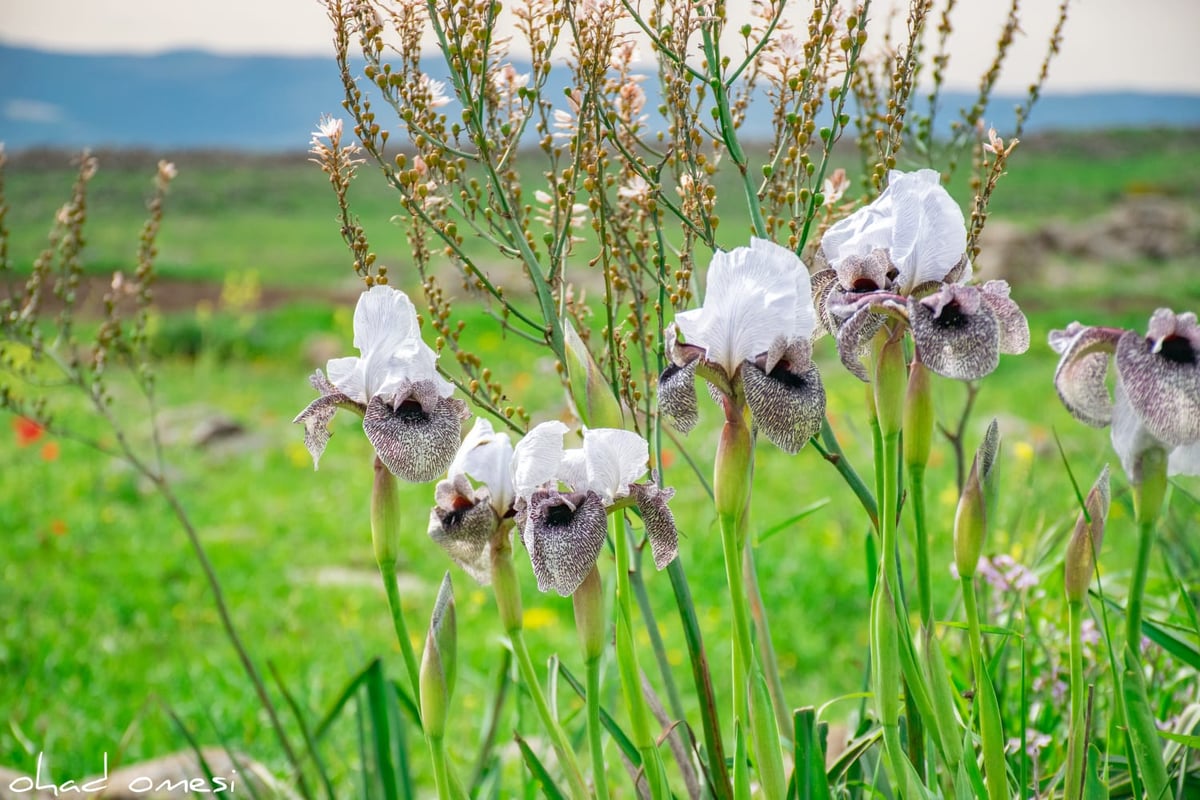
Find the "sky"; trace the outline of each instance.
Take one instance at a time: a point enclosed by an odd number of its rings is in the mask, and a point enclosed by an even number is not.
[[[173,49],[202,49],[232,54],[328,55],[332,52],[328,20],[321,0],[0,0],[0,43],[53,50],[94,53],[155,53]],[[1195,41],[1200,32],[1200,2],[1190,0],[1072,0],[1063,48],[1053,66],[1046,91],[1140,90],[1200,93],[1200,71],[1195,62]],[[987,68],[1009,4],[992,0],[958,0],[947,81],[951,88],[972,88]],[[1055,0],[1024,0],[1021,25],[1000,90],[1023,91],[1037,75],[1058,8]],[[882,18],[893,5],[876,0],[875,11]],[[808,2],[798,2],[797,9],[812,7]],[[730,9],[744,3],[731,0]]]

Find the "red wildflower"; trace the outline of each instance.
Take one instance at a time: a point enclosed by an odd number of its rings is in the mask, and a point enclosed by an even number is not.
[[[18,446],[25,447],[37,441],[44,434],[45,430],[41,425],[34,421],[23,417],[17,416],[12,419],[12,428],[16,437]]]

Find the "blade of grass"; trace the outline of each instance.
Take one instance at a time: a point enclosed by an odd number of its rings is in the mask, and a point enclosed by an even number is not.
[[[543,795],[549,800],[565,800],[564,796],[554,783],[549,773],[525,740],[519,734],[515,734],[515,738],[527,766],[542,790]]]

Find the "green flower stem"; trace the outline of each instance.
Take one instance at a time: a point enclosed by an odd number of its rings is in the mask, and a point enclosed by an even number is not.
[[[932,581],[929,560],[928,531],[926,521],[925,467],[910,464],[908,470],[910,489],[909,501],[913,509],[917,580],[918,584],[918,605],[923,626],[926,631],[931,631],[934,623],[932,607]]]
[[[1160,448],[1155,448],[1142,455],[1142,481],[1134,486],[1135,514],[1139,532],[1139,541],[1129,598],[1127,602],[1127,643],[1134,656],[1140,659],[1143,598],[1148,574],[1149,563],[1155,537],[1157,520],[1166,492],[1166,453]]]
[[[726,419],[718,446],[714,469],[714,498],[721,532],[726,575],[733,618],[733,665],[734,721],[743,725],[749,736],[764,796],[770,798],[786,796],[786,787],[779,745],[778,723],[772,702],[754,650],[750,615],[742,565],[743,549],[746,545],[745,524],[749,505],[753,456],[751,435],[741,408],[732,401],[726,400]]]
[[[428,741],[431,753],[434,770],[435,785],[440,800],[451,800],[452,796],[450,785],[449,771],[447,765],[444,743],[444,738],[440,736],[428,736]]]
[[[719,716],[709,668],[709,664],[693,602],[681,559],[677,557],[667,568],[687,646],[696,694],[700,707],[707,754],[708,767],[714,792],[719,800],[731,800],[732,787],[721,731]]]
[[[593,764],[593,783],[596,797],[606,800],[610,797],[606,779],[600,711],[600,657],[588,659],[586,665],[586,700],[587,728],[590,752]]]
[[[1069,650],[1070,666],[1070,735],[1069,739],[1065,791],[1066,800],[1079,800],[1082,796],[1083,787],[1084,755],[1087,740],[1086,717],[1084,710],[1084,687],[1081,632],[1083,609],[1081,601],[1070,600],[1068,604]]]
[[[402,652],[412,691],[412,697],[416,702],[419,697],[419,666],[403,614],[396,570],[396,562],[393,560],[389,562],[379,561],[378,566],[382,577],[396,637]]]
[[[650,723],[650,716],[642,692],[640,671],[632,635],[632,589],[630,579],[630,552],[623,510],[612,514],[613,537],[616,562],[616,603],[617,607],[616,652],[624,696],[629,709],[634,743],[642,754],[643,767],[651,796],[656,799],[671,797],[666,783],[665,770]]]
[[[777,720],[787,720],[791,718],[785,696],[769,625],[758,579],[754,554],[754,548],[747,546],[744,551],[743,575],[746,583],[751,615],[755,625],[756,640],[760,657]],[[783,725],[780,732],[786,745],[793,746],[792,726]]]
[[[604,596],[598,570],[594,566],[572,597],[577,627],[586,668],[586,692],[585,699],[589,748],[593,769],[593,783],[596,795],[601,798],[608,798],[600,712],[600,673],[601,659],[607,643],[607,620],[604,611]]]
[[[989,677],[985,670],[983,657],[982,636],[973,579],[968,577],[961,580],[964,605],[967,618],[973,671],[975,675],[975,704],[978,710],[985,769],[985,780],[990,800],[1007,800],[1008,792],[1003,733],[997,699]]]
[[[541,724],[550,738],[570,786],[571,796],[577,800],[584,800],[590,796],[577,760],[564,731],[555,718],[544,694],[523,636],[523,622],[518,581],[513,566],[511,549],[507,544],[507,535],[498,535],[496,540],[502,544],[492,550],[493,588],[502,620],[514,652],[521,678],[534,702]]]
[[[419,666],[403,615],[396,568],[398,557],[400,534],[400,509],[397,480],[379,458],[375,457],[373,467],[373,480],[370,513],[373,552],[382,578],[397,640],[402,652],[410,683],[413,702],[418,705],[420,695]]]

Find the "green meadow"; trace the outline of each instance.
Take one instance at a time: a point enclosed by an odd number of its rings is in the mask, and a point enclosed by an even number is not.
[[[328,450],[315,473],[293,418],[315,396],[305,378],[331,356],[350,354],[355,281],[324,174],[304,159],[184,153],[168,204],[158,252],[164,308],[150,320],[158,366],[159,414],[169,478],[205,544],[241,634],[281,706],[284,686],[308,722],[322,718],[355,675],[377,657],[397,681],[404,674],[370,542],[371,448],[351,414],[338,415]],[[202,744],[227,745],[281,771],[286,764],[216,615],[212,598],[182,531],[157,492],[124,463],[62,436],[21,440],[9,415],[0,433],[0,766],[28,770],[41,752],[61,779],[98,772],[104,752],[112,764],[129,763],[189,747],[181,727]],[[1031,321],[1033,347],[983,381],[963,437],[968,459],[993,416],[1000,420],[1002,496],[985,552],[1010,555],[1037,574],[1040,613],[1065,627],[1061,593],[1061,554],[1079,505],[1064,459],[1085,489],[1106,461],[1114,464],[1114,502],[1100,567],[1106,589],[1123,596],[1135,546],[1129,489],[1111,451],[1108,432],[1076,424],[1058,402],[1052,383],[1057,357],[1045,344],[1047,332],[1073,321],[1142,329],[1155,307],[1200,311],[1200,236],[1190,215],[1186,249],[1161,258],[1048,254],[1032,276],[1011,288]],[[764,441],[757,448],[751,527],[785,689],[795,705],[820,705],[841,697],[845,717],[860,703],[867,649],[867,526],[852,493],[814,448],[790,458]],[[1132,197],[1161,196],[1193,216],[1200,210],[1200,146],[1191,130],[1033,136],[1018,148],[994,198],[991,220],[1029,231],[1049,221],[1084,226]],[[419,650],[441,576],[450,568],[457,595],[460,653],[450,758],[466,774],[474,757],[505,650],[491,594],[452,566],[426,535],[433,485],[401,485],[405,536],[401,582],[405,610]],[[717,520],[689,461],[710,478],[719,419],[714,405],[702,404],[700,427],[665,446],[663,470],[683,538],[680,549],[712,662],[729,664],[729,616]],[[131,268],[155,159],[103,152],[90,199],[86,270],[99,276]],[[497,375],[511,398],[541,420],[569,414],[553,361],[527,343],[502,334],[473,299],[463,298],[464,342]],[[13,156],[5,176],[10,259],[18,275],[29,270],[73,178],[67,156]],[[1147,595],[1151,620],[1179,620],[1182,609],[1160,603],[1182,584],[1195,598],[1200,586],[1200,482],[1182,478],[1173,493]],[[956,619],[951,534],[956,495],[954,455],[944,439],[936,445],[929,481],[937,614]],[[538,594],[522,549],[516,546],[530,647],[540,665],[555,651],[571,671],[582,674],[569,599]],[[853,465],[866,476],[872,455],[861,384],[841,367],[831,340],[815,345],[835,429]],[[391,217],[402,209],[378,175],[364,168],[350,199],[382,261],[415,298],[417,278],[403,273],[407,244]],[[668,581],[649,567],[643,576],[668,657],[681,684],[689,680],[687,655]],[[337,785],[351,786],[359,766],[358,724],[349,712],[333,723],[319,750]],[[118,380],[114,409],[139,447],[151,447],[148,408],[129,383]],[[953,431],[968,394],[962,385],[936,384],[938,421]],[[112,435],[73,397],[63,421],[110,444]],[[749,226],[731,210],[723,219],[720,240],[730,247],[748,240]],[[198,442],[197,428],[216,419],[235,426],[230,435]],[[503,708],[500,741],[509,743],[516,720],[512,700]],[[559,692],[562,715],[578,714],[578,700],[565,686]],[[719,188],[737,209],[737,183],[723,174]],[[613,663],[605,675],[614,703],[619,694]],[[413,759],[418,781],[430,781],[423,758]],[[950,189],[966,205],[965,174]],[[286,725],[299,741],[300,725],[285,711]],[[609,581],[613,560],[606,554],[600,572]],[[730,687],[717,685],[722,710]]]

